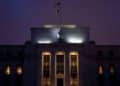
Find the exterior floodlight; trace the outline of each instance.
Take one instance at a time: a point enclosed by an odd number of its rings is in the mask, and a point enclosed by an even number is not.
[[[58,32],[57,36],[58,40],[60,38],[60,34]]]
[[[41,40],[36,43],[41,44],[49,44],[53,42],[49,40],[48,40]]]
[[[58,26],[55,25],[44,25],[45,28],[54,28]]]
[[[83,39],[72,38],[68,38],[67,41],[69,43],[83,43]]]
[[[32,33],[31,38],[33,43],[44,44],[49,44],[54,43],[58,42],[57,43],[61,41],[59,40],[66,42],[64,43],[69,43],[78,44],[85,43],[89,41],[89,28],[85,27],[76,28],[78,27],[75,25],[44,25],[43,27],[39,28],[32,28],[31,31],[31,35]]]
[[[42,27],[49,28],[57,28],[61,27],[68,28],[76,28],[77,26],[73,24],[74,25],[53,25],[47,24],[49,25],[45,25]]]
[[[73,28],[74,29],[78,26],[75,25],[63,25],[63,27],[71,29]]]

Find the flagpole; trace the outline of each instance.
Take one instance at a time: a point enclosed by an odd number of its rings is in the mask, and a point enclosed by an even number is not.
[[[62,26],[62,2],[61,1],[57,1],[56,6],[56,11],[58,19],[58,27],[61,28]]]

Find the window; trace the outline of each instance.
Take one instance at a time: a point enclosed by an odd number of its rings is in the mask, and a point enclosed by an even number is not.
[[[6,65],[5,67],[4,74],[4,78],[3,83],[4,85],[2,86],[10,86],[11,84],[11,65]]]
[[[49,63],[50,61],[50,57],[49,59],[50,55],[44,55],[44,63]]]
[[[114,56],[114,52],[111,50],[108,52],[109,56]]]
[[[69,62],[70,76],[70,86],[79,86],[79,53],[75,51],[71,51],[73,52],[70,52],[69,57]]]
[[[65,56],[63,52],[57,52],[56,55],[56,74],[58,75],[62,75],[63,77],[64,73],[64,67],[65,69],[64,63],[65,65],[64,60],[65,59],[64,56]]]
[[[110,74],[115,74],[115,66],[112,64],[109,65],[109,70]]]
[[[23,82],[23,66],[21,65],[17,65],[16,68],[16,86],[22,86]]]
[[[42,76],[41,74],[42,78],[41,77],[42,81],[41,80],[42,84],[41,86],[50,86],[51,80],[50,73],[51,75],[51,54],[52,53],[48,52],[44,51],[46,52],[42,52]]]
[[[77,62],[77,60],[76,55],[71,55],[71,61],[73,62]]]
[[[24,54],[25,53],[21,50],[20,49],[17,53],[18,56],[23,56]]]
[[[5,73],[6,75],[10,75],[11,73],[11,69],[10,65],[7,65],[5,68]]]
[[[98,65],[98,73],[99,75],[103,75],[104,71],[103,65],[99,64],[101,65]]]
[[[103,52],[100,50],[98,51],[97,52],[97,56],[103,56]]]
[[[104,72],[104,66],[101,64],[99,64],[98,67],[98,86],[104,86],[104,79],[105,81]]]
[[[115,65],[114,64],[110,64],[109,67],[109,74],[110,86],[117,86],[117,81],[116,76]]]
[[[57,70],[57,74],[64,74],[64,55],[56,55],[56,61],[57,65],[56,66]]]
[[[22,75],[23,73],[23,67],[22,66],[18,66],[17,65],[16,70],[17,75]]]

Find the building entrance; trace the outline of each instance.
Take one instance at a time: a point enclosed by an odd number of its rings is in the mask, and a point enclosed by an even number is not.
[[[63,78],[57,78],[57,86],[64,86],[63,82]]]

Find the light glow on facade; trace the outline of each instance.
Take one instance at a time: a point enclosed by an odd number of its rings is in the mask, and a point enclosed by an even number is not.
[[[16,71],[18,75],[21,75],[23,72],[22,67],[18,66]]]
[[[73,29],[77,27],[77,26],[73,24],[74,25],[53,25],[47,24],[49,25],[45,25],[42,27],[49,28],[59,28],[60,27]]]
[[[5,74],[8,75],[12,74],[11,73],[11,69],[9,65],[8,65],[5,70]]]
[[[42,54],[42,56],[45,55],[51,55],[50,52],[44,51]]]
[[[98,71],[99,74],[102,75],[103,75],[104,71],[103,73],[103,67],[104,66],[100,65]]]
[[[70,43],[83,43],[84,42],[83,39],[71,37],[69,37],[68,39],[67,37],[67,42]]]
[[[58,40],[60,38],[60,34],[58,32],[57,36]]]
[[[110,74],[114,74],[115,70],[113,66],[110,66]]]
[[[71,54],[69,55],[78,55],[78,52],[74,51],[73,51],[69,53]]]
[[[41,40],[36,43],[41,44],[49,44],[53,42],[49,40],[48,40]]]

